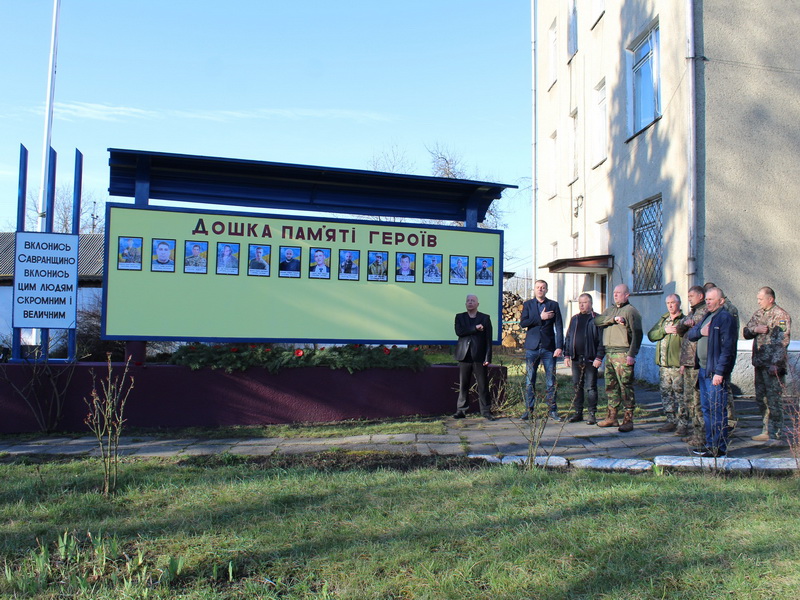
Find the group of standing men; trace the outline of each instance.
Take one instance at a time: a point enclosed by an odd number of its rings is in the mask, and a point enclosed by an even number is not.
[[[579,312],[571,318],[565,337],[559,303],[547,298],[548,284],[540,279],[534,283],[534,298],[523,303],[520,325],[527,330],[525,342],[526,361],[525,420],[530,419],[536,402],[535,387],[539,364],[545,370],[545,399],[551,420],[563,421],[556,408],[555,360],[562,356],[571,370],[575,392],[569,422],[583,421],[585,404],[588,424],[616,428],[623,433],[632,431],[635,402],[633,383],[635,362],[643,337],[640,312],[629,303],[629,289],[624,283],[614,287],[614,303],[601,314],[593,312],[591,295],[582,293],[578,299]],[[649,341],[656,342],[655,360],[660,369],[660,389],[666,422],[659,432],[674,432],[690,444],[693,453],[707,457],[726,456],[730,420],[735,420],[730,394],[730,378],[736,359],[739,324],[738,311],[714,283],[689,288],[690,311],[684,315],[677,293],[666,297],[667,311],[648,332]],[[787,312],[777,305],[773,288],[762,287],[756,296],[759,307],[742,331],[745,339],[753,339],[752,361],[755,371],[755,393],[764,428],[753,440],[786,442],[782,395],[787,368],[787,348],[790,340],[791,320]],[[456,418],[463,417],[468,407],[468,391],[473,371],[477,379],[481,413],[491,421],[485,370],[491,360],[491,322],[488,315],[477,312],[477,296],[467,296],[467,312],[456,315],[455,328],[459,340],[455,352],[461,368],[461,383]],[[597,421],[597,372],[604,359],[608,412],[603,420]],[[621,425],[618,418],[620,408],[624,409]]]
[[[688,293],[690,309],[685,316],[681,310],[681,299],[675,294],[667,296],[667,311],[648,333],[649,340],[656,342],[656,362],[660,368],[660,389],[666,422],[659,432],[674,432],[690,444],[695,454],[712,457],[725,456],[731,424],[735,419],[730,389],[730,376],[736,360],[739,325],[738,310],[714,283],[708,282],[703,287],[693,286]],[[743,338],[753,340],[752,359],[755,376],[755,399],[762,417],[762,432],[751,439],[757,441],[785,444],[787,434],[782,398],[787,368],[787,348],[790,340],[791,320],[787,312],[776,304],[775,291],[769,287],[761,287],[756,296],[759,307],[743,329]]]

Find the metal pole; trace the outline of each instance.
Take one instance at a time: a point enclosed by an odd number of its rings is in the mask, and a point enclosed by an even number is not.
[[[45,226],[43,217],[45,200],[49,185],[48,180],[50,173],[50,151],[52,132],[53,109],[55,85],[58,27],[60,8],[60,0],[54,0],[50,56],[48,78],[48,93],[45,110],[45,125],[42,160],[42,174],[39,198],[39,217],[37,230],[41,232]]]
[[[72,235],[80,235],[80,220],[82,201],[82,176],[83,156],[81,152],[76,149],[75,156],[74,179],[72,222]],[[77,354],[77,330],[74,328],[68,331],[68,362],[75,362]],[[79,272],[78,277],[81,277]]]

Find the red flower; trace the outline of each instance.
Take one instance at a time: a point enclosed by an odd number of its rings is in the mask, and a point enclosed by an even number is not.
[[[248,346],[252,349],[255,349],[256,347],[256,345],[255,344],[251,344]]]
[[[413,349],[414,353],[415,352],[419,351],[419,349],[420,348],[416,347],[414,348]]]
[[[321,347],[320,350],[321,351],[325,350],[325,347]]]
[[[360,344],[354,344],[353,347],[355,348],[359,348],[360,346]]]
[[[270,348],[266,348],[265,351],[266,352],[270,352],[271,350]]]
[[[239,351],[237,347],[233,347],[232,349],[231,347],[231,352],[234,353],[238,352]]]
[[[385,347],[384,346],[383,351],[385,355],[389,355],[391,351],[391,350]]]
[[[294,355],[297,357],[301,357],[304,355],[304,351],[301,349],[297,349],[294,351]]]

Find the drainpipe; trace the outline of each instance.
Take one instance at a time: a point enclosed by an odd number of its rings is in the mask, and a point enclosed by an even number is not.
[[[697,166],[696,145],[697,141],[696,128],[696,93],[695,76],[696,72],[694,9],[694,0],[686,0],[686,36],[688,68],[688,105],[687,126],[688,130],[687,143],[687,209],[688,231],[687,284],[687,288],[697,284],[697,194],[696,190],[697,174]]]
[[[533,266],[532,273],[535,280],[538,263],[538,197],[539,189],[538,166],[538,128],[537,95],[538,70],[537,57],[537,36],[538,14],[538,0],[533,0],[532,5],[532,59],[533,73],[532,82],[533,116],[532,120],[533,130],[532,158],[533,176],[533,202],[532,217],[533,221],[532,234],[532,250]]]

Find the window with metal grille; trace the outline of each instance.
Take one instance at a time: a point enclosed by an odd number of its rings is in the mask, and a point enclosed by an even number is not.
[[[658,198],[634,209],[634,220],[633,231],[634,235],[633,262],[633,293],[657,292],[662,290],[662,199]]]

